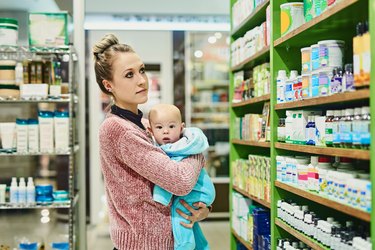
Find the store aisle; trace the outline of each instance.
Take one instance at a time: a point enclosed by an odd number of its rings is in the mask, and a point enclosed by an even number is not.
[[[210,244],[212,250],[228,250],[230,242],[230,234],[229,221],[225,220],[226,221],[208,221],[200,223],[202,229],[206,237]],[[89,229],[88,234],[88,249],[95,250],[109,250],[114,248],[109,237],[108,232],[104,227],[99,227],[96,229]]]

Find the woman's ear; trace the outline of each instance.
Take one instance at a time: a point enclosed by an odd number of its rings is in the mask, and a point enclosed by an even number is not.
[[[102,80],[103,85],[110,93],[112,89],[112,87],[111,83],[107,80]]]

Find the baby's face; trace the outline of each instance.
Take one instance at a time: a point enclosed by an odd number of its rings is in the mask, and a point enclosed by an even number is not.
[[[159,145],[165,145],[163,144],[173,143],[179,140],[181,136],[182,131],[184,127],[184,123],[182,123],[180,117],[176,116],[171,112],[159,112],[154,115],[150,119],[151,132],[153,135],[156,141]]]

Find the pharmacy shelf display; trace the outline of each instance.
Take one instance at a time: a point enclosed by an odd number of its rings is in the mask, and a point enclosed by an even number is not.
[[[285,211],[301,215],[312,214],[319,219],[319,225],[325,233],[325,226],[339,233],[331,237],[336,240],[343,234],[356,232],[360,237],[343,240],[334,243],[336,248],[360,246],[370,250],[374,247],[375,231],[373,201],[375,197],[374,182],[375,161],[371,159],[375,152],[374,147],[368,147],[374,143],[375,126],[373,121],[375,100],[375,90],[368,79],[375,79],[375,47],[368,48],[367,42],[375,39],[374,25],[367,26],[375,22],[375,7],[370,0],[327,1],[327,7],[323,6],[319,15],[307,11],[307,19],[299,22],[287,18],[290,8],[304,8],[303,3],[294,4],[284,0],[269,1],[271,12],[271,37],[269,47],[242,62],[233,64],[238,58],[232,58],[230,100],[234,98],[235,74],[245,68],[257,65],[260,60],[264,60],[266,51],[270,52],[270,67],[271,83],[269,96],[240,101],[231,104],[231,162],[237,159],[246,158],[246,154],[264,154],[267,144],[243,141],[232,135],[236,134],[238,117],[260,108],[259,101],[270,101],[270,123],[271,139],[269,143],[271,164],[271,240],[270,249],[277,249],[278,239],[294,237],[313,249],[330,249],[330,243],[321,238],[317,240],[299,225],[292,224],[299,220],[290,219]],[[237,48],[236,40],[261,22],[259,18],[263,15],[262,21],[266,20],[266,9],[262,6],[252,16],[256,16],[257,21],[247,18],[238,26],[232,28],[232,46]],[[330,57],[326,65],[321,60],[326,54],[316,54],[317,48],[323,51],[326,43],[332,49],[332,39],[341,50],[340,58],[342,65],[334,65]],[[323,184],[328,181],[327,189],[304,182],[304,169],[308,174],[314,172]],[[237,249],[237,245],[245,240],[240,233],[232,229],[235,224],[231,220],[232,232],[231,249]],[[370,130],[365,135],[356,133],[359,124],[367,124]],[[296,166],[295,170],[283,172],[280,162],[284,162],[290,166]],[[231,190],[251,199],[247,192],[232,185]],[[312,136],[307,131],[322,131],[327,132],[321,141],[319,135]],[[306,58],[304,52],[310,50],[310,71],[306,70]],[[292,138],[288,137],[291,121],[294,126],[292,132],[296,135]],[[325,74],[329,75],[328,87],[324,80],[316,82],[316,79],[323,79]],[[233,7],[237,1],[232,0],[231,10],[232,22],[235,11]],[[319,161],[316,173],[308,166],[315,166],[315,160]],[[299,123],[298,116],[306,118],[301,128]],[[331,119],[339,118],[331,131]],[[348,123],[342,123],[346,118],[350,123],[350,133],[346,130]],[[308,94],[304,93],[305,82],[309,83]],[[251,249],[252,245],[245,241],[244,248]],[[236,206],[232,196],[231,205],[233,210]],[[353,172],[344,172],[344,165]],[[282,76],[281,70],[285,70],[287,77]],[[337,189],[333,186],[338,185],[344,189]],[[363,49],[358,52],[358,43]],[[335,169],[331,168],[331,163],[335,163]],[[233,175],[230,182],[236,182]],[[358,137],[366,139],[357,141]],[[358,66],[362,70],[357,73]],[[292,95],[287,90],[293,90]],[[356,196],[357,192],[364,194]],[[333,66],[328,69],[324,66]],[[368,63],[369,58],[373,63]],[[293,210],[293,206],[299,209]]]
[[[246,52],[238,47],[241,39],[245,40],[245,35],[251,35],[249,31],[259,29],[265,29],[266,24],[266,10],[270,3],[269,0],[264,1],[250,10],[244,11],[241,6],[246,6],[246,2],[250,5],[253,1],[238,1],[231,0],[232,21],[231,44],[231,63],[229,96],[230,106],[230,164],[231,183],[230,187],[231,231],[231,249],[236,249],[239,243],[247,249],[253,249],[254,236],[249,234],[240,225],[247,223],[248,215],[251,211],[242,211],[236,203],[252,204],[252,208],[261,212],[264,219],[259,221],[266,221],[269,216],[269,209],[272,203],[262,198],[269,197],[267,187],[271,183],[266,183],[266,177],[265,164],[259,164],[259,162],[268,162],[271,144],[266,140],[265,134],[261,140],[258,136],[248,135],[250,131],[240,132],[240,130],[238,122],[249,125],[250,121],[262,116],[265,106],[268,107],[271,95],[264,87],[257,83],[253,94],[245,94],[244,89],[248,88],[250,81],[246,79],[250,72],[257,71],[262,64],[265,66],[270,59],[270,46],[266,42],[258,44],[257,49]],[[242,170],[241,164],[246,165],[249,172],[252,172],[251,177],[245,178],[239,178]],[[243,16],[242,20],[234,20],[235,12],[239,13]],[[252,186],[257,188],[251,190],[252,194],[248,191]],[[255,236],[262,233],[254,230]],[[267,68],[263,68],[261,72],[266,72]],[[247,80],[247,85],[243,87],[244,83]],[[247,55],[242,58],[241,53]],[[240,118],[246,116],[250,119]],[[249,183],[250,178],[254,181]],[[251,215],[252,218],[258,215]],[[242,80],[238,81],[238,76]],[[259,82],[264,79],[259,79]],[[237,83],[235,87],[235,80]],[[270,234],[266,232],[265,235]],[[256,219],[250,219],[256,221]]]
[[[19,112],[0,117],[8,123],[1,122],[7,126],[17,128],[13,141],[8,147],[4,135],[2,146],[0,150],[0,161],[3,167],[13,164],[27,165],[32,171],[26,171],[17,166],[12,166],[15,170],[8,173],[4,171],[1,177],[3,181],[13,179],[15,180],[14,185],[8,185],[9,196],[3,197],[0,203],[1,217],[6,216],[6,210],[18,211],[23,216],[29,214],[31,210],[41,210],[43,218],[42,223],[49,223],[49,216],[55,215],[67,223],[66,229],[55,234],[64,234],[70,246],[69,249],[75,249],[79,237],[77,233],[77,212],[79,200],[79,190],[77,186],[77,154],[80,150],[79,146],[77,125],[78,107],[77,84],[75,80],[75,69],[77,65],[77,56],[72,45],[57,50],[47,51],[38,51],[25,47],[13,47],[0,53],[2,57],[12,58],[17,61],[23,63],[23,84],[28,90],[12,96],[1,96],[0,104],[4,109],[11,109]],[[39,87],[47,84],[32,84],[29,80],[34,81],[34,76],[29,75],[30,71],[36,74],[45,73],[44,79],[49,79],[47,90],[51,90],[53,85],[58,84],[53,88],[58,88],[61,81],[65,80],[66,93],[58,94],[49,92],[42,95],[35,94],[35,90],[40,91]],[[10,233],[17,234],[17,230],[11,229],[5,234],[11,239],[15,237],[30,237],[34,232],[23,231],[26,235],[7,235]],[[44,63],[43,71],[29,69],[35,60],[39,63]],[[28,177],[34,178],[33,184],[26,186],[18,185],[18,181],[24,178],[29,185]],[[43,243],[53,231],[46,235],[39,235],[37,239],[43,239]],[[62,72],[67,75],[63,78],[59,78]],[[4,246],[10,242],[1,242]],[[60,62],[66,66],[61,65],[55,61]],[[65,118],[59,120],[60,116]],[[61,129],[61,134],[57,131]]]

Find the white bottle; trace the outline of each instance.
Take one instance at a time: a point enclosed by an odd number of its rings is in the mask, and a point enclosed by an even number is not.
[[[21,204],[25,204],[26,202],[26,185],[25,180],[22,176],[20,179],[18,190],[18,203]]]
[[[33,178],[32,177],[28,177],[28,179],[26,191],[26,200],[27,204],[34,204],[35,202],[35,187],[33,182]]]
[[[319,186],[318,171],[316,168],[316,167],[318,163],[318,156],[311,156],[311,161],[309,165],[308,166],[308,189],[311,191],[317,191],[319,190]]]
[[[285,142],[288,143],[293,143],[294,138],[293,137],[294,129],[295,125],[293,124],[294,122],[293,114],[296,112],[289,110],[286,111],[286,116],[287,116],[285,120]]]
[[[19,86],[23,84],[23,66],[21,62],[17,62],[15,69],[15,77],[16,85]]]
[[[18,187],[16,177],[12,177],[12,180],[10,188],[10,203],[14,204],[18,203]]]
[[[285,70],[280,70],[278,71],[277,82],[277,103],[284,103],[285,101],[285,86],[287,78]]]

